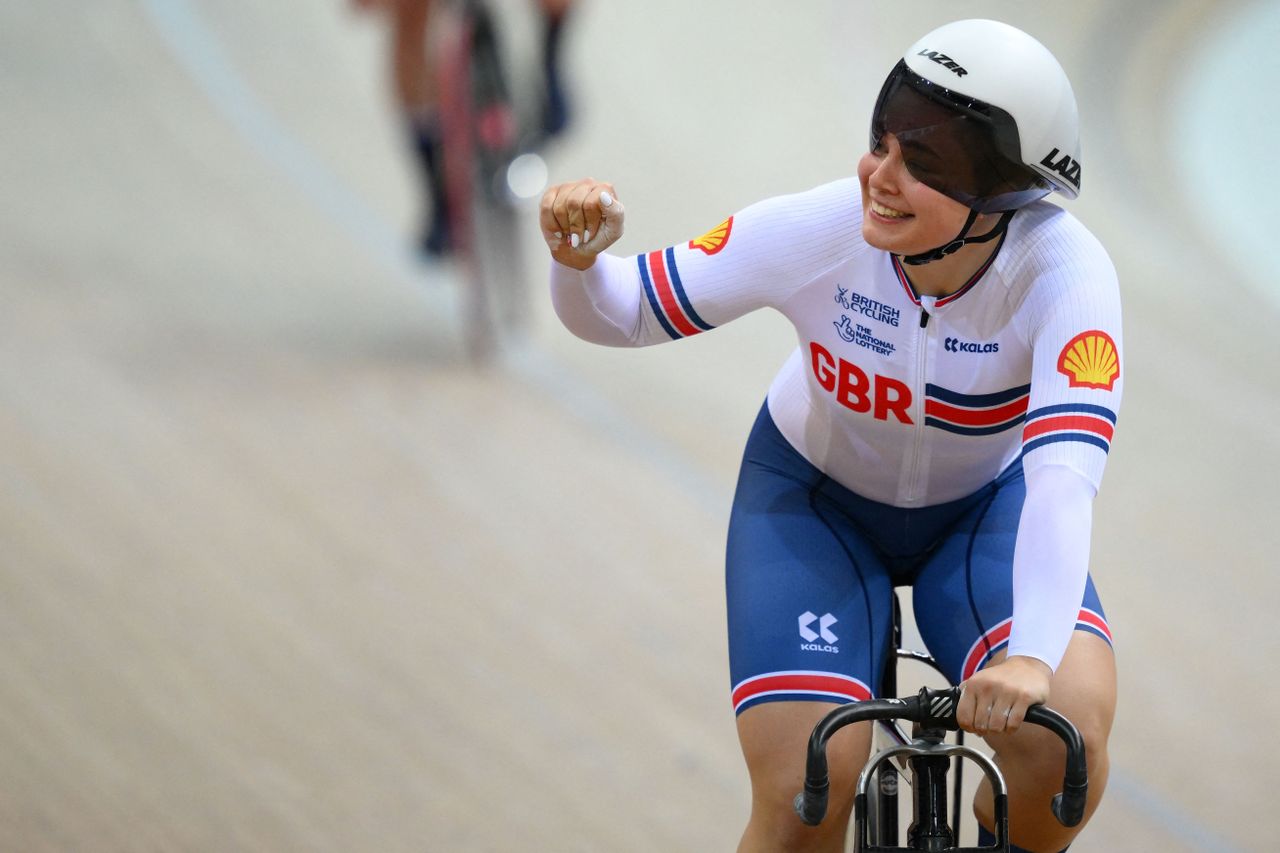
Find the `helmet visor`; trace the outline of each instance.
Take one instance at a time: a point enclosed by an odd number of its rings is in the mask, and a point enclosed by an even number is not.
[[[899,144],[906,168],[916,180],[980,213],[1017,209],[1047,195],[1053,188],[1022,162],[1016,123],[1006,111],[933,83],[911,71],[901,60],[886,80],[872,114],[870,141],[872,152],[880,147],[885,134],[893,133]]]

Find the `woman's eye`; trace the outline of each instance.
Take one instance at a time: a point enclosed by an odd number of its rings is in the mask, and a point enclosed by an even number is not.
[[[918,176],[923,175],[932,175],[937,173],[936,165],[931,161],[925,161],[918,159],[905,160],[905,164],[910,172],[914,175]]]

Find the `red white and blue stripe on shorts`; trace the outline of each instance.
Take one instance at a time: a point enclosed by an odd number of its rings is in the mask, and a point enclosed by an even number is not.
[[[700,317],[694,309],[685,291],[677,267],[673,248],[668,248],[664,251],[656,251],[636,256],[645,293],[651,309],[664,330],[674,339],[687,337],[715,328]]]
[[[979,670],[995,653],[1008,646],[1012,625],[1012,617],[998,624],[976,640],[965,657],[962,671],[961,680],[966,680]],[[1106,620],[1100,613],[1088,608],[1081,608],[1078,615],[1075,630],[1082,630],[1096,635],[1113,644],[1112,636]]]
[[[1105,453],[1109,451],[1117,418],[1115,412],[1103,406],[1084,404],[1061,404],[1039,408],[1028,413],[1023,431],[1023,453],[1028,452],[1049,443],[1068,441],[1084,442],[1098,447]]]
[[[816,671],[794,670],[767,673],[748,678],[734,686],[732,697],[735,714],[761,702],[787,700],[824,700],[839,703],[869,700],[872,696],[870,689],[858,679],[828,672]]]

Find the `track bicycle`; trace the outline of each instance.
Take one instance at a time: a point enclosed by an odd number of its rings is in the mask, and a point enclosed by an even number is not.
[[[523,199],[536,198],[546,184],[546,167],[533,151],[542,139],[540,123],[532,116],[518,112],[494,15],[484,0],[456,0],[441,7],[439,69],[443,164],[451,249],[461,268],[464,291],[462,298],[464,334],[469,355],[479,361],[491,355],[504,332],[518,329],[528,313],[528,295],[523,285],[517,208]]]
[[[938,853],[1009,853],[1008,788],[997,766],[985,755],[965,745],[955,717],[961,687],[954,686],[941,690],[922,688],[916,696],[855,702],[833,709],[815,726],[808,744],[804,790],[796,795],[794,806],[803,823],[816,826],[826,816],[829,785],[826,745],[835,732],[848,725],[864,721],[888,724],[894,744],[877,752],[865,766],[857,782],[854,805],[854,853],[885,853],[903,850],[934,851]],[[1045,727],[1062,739],[1067,748],[1063,787],[1052,803],[1053,814],[1065,826],[1076,826],[1082,820],[1087,796],[1087,771],[1084,741],[1069,720],[1041,704],[1028,709],[1025,722]],[[962,770],[964,760],[975,762],[990,782],[994,796],[995,840],[991,846],[959,847]],[[901,647],[901,611],[895,594],[892,651],[885,668],[883,693],[897,693],[896,668],[899,659],[917,660],[943,672],[931,656]],[[912,816],[906,847],[899,846],[898,769],[894,762],[904,762],[911,768]],[[955,775],[951,819],[947,820],[947,775],[954,762]],[[912,736],[907,738],[896,724],[897,720],[913,722]],[[957,732],[956,743],[946,743],[946,732]]]

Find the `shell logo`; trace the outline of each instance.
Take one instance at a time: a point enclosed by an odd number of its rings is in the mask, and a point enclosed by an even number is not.
[[[708,255],[713,255],[721,251],[728,242],[732,229],[733,217],[731,216],[702,236],[689,241],[689,249],[698,249]]]
[[[1057,367],[1058,371],[1067,376],[1070,387],[1086,387],[1111,391],[1120,372],[1118,351],[1112,338],[1101,330],[1092,330],[1079,334],[1067,343],[1060,354]]]

